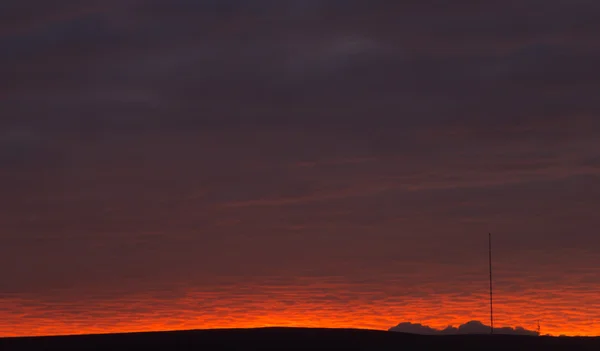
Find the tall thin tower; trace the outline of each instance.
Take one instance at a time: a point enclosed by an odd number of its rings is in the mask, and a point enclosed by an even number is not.
[[[491,238],[491,234],[490,232],[488,237],[489,247],[489,288],[490,310],[490,334],[493,334],[494,330],[493,308],[493,295],[492,274],[492,249]]]

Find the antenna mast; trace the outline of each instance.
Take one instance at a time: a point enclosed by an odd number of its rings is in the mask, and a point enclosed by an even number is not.
[[[493,308],[493,295],[492,274],[492,252],[491,237],[491,233],[489,233],[489,266],[489,288],[490,310],[490,334],[493,334],[494,330]]]

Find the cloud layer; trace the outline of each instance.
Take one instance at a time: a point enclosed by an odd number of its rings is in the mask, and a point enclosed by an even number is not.
[[[0,329],[11,334],[148,329],[163,327],[257,326],[268,323],[387,328],[401,317],[438,329],[467,320],[485,320],[486,309],[480,302],[487,276],[487,232],[493,232],[499,296],[506,308],[498,315],[502,324],[528,327],[541,318],[543,333],[598,334],[600,277],[600,216],[600,89],[599,2],[595,0],[533,0],[428,5],[421,1],[262,0],[252,1],[127,0],[91,1],[3,0],[0,5],[0,271]]]
[[[406,322],[400,323],[396,326],[389,329],[391,331],[427,335],[447,335],[470,334],[488,334],[492,331],[489,325],[485,325],[479,321],[470,321],[456,327],[450,326],[443,329],[437,329],[417,323]],[[494,334],[511,335],[524,335],[537,336],[540,334],[536,331],[528,330],[522,327],[494,327]]]

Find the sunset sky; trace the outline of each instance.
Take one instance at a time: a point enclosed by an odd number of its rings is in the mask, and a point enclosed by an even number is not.
[[[387,329],[404,321],[439,328],[477,320],[488,323],[488,232],[493,233],[496,325],[519,326],[555,335],[600,335],[600,8],[599,0],[444,1],[324,0],[3,0],[0,4],[0,337],[226,327],[307,326]]]

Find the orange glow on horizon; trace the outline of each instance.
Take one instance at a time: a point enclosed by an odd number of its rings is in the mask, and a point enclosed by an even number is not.
[[[456,326],[471,320],[478,320],[488,325],[489,318],[485,290],[471,295],[425,295],[421,297],[393,297],[361,287],[361,291],[331,296],[327,287],[297,287],[274,287],[227,295],[222,292],[188,291],[169,297],[159,297],[149,295],[130,295],[125,298],[104,299],[58,300],[37,301],[20,298],[3,299],[4,308],[0,309],[0,336],[30,336],[180,330],[192,329],[245,328],[272,326],[341,328],[360,328],[385,330],[402,322],[419,323],[439,329],[451,325]],[[600,308],[592,303],[597,296],[593,294],[579,294],[580,300],[572,300],[567,291],[556,291],[548,294],[548,298],[542,302],[533,298],[499,292],[495,314],[495,327],[519,326],[536,331],[539,318],[542,334],[591,336],[600,335],[600,325],[595,324],[590,316],[599,316]],[[579,309],[567,301],[591,302],[588,309]],[[534,295],[542,296],[543,292],[535,290]],[[321,291],[321,295],[315,295],[316,290]],[[532,296],[531,292],[524,295]]]

